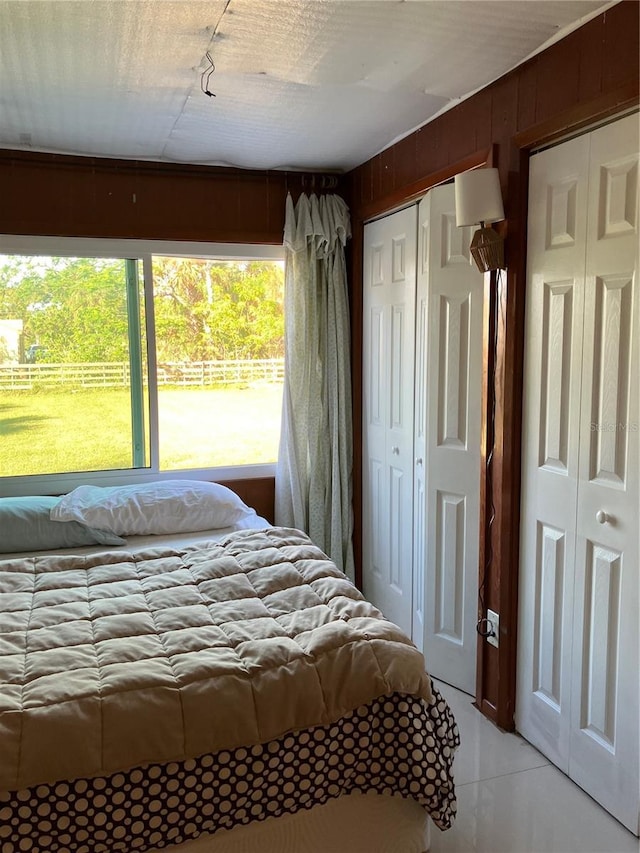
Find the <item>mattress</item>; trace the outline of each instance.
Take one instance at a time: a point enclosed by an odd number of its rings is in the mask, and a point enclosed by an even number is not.
[[[459,737],[450,710],[431,686],[420,655],[405,636],[373,607],[301,532],[271,527],[261,531],[244,531],[164,544],[131,543],[119,549],[12,559],[0,565],[3,587],[4,707],[0,715],[0,839],[6,851],[24,849],[84,851],[147,849],[310,807],[347,793],[372,791],[414,798],[446,829],[456,813],[450,766]]]

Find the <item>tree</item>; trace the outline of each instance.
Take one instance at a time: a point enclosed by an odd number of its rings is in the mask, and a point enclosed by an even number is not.
[[[4,260],[0,268],[0,317],[11,319],[22,319],[25,349],[34,344],[40,344],[46,348],[48,362],[127,361],[128,355],[127,309],[124,260],[61,258],[32,258],[12,257]]]
[[[284,315],[283,310],[283,273],[279,266],[269,262],[235,262],[155,257],[153,263],[154,291],[154,306],[156,322],[156,343],[159,362],[190,360],[201,361],[220,359],[273,358],[283,356]]]
[[[269,262],[237,262],[161,257],[153,257],[153,270],[157,358],[159,362],[282,357],[283,353],[283,272],[280,265]],[[65,258],[6,256],[0,259],[0,318],[23,320],[25,350],[34,345],[44,346],[49,362],[75,363],[128,360],[128,322],[125,260],[119,259]]]

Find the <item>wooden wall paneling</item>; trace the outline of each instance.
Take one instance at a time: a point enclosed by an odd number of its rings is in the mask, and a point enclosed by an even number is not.
[[[256,171],[218,167],[194,166],[77,157],[26,152],[0,151],[0,184],[3,188],[3,204],[0,210],[0,233],[38,234],[220,242],[281,244],[282,240],[286,191],[290,188],[295,199],[302,189],[302,173]],[[335,192],[342,192],[348,183],[340,176]],[[320,186],[308,191],[323,192]]]
[[[394,166],[394,180],[393,191],[412,183],[417,178],[416,156],[416,135],[413,133],[399,141],[395,147]]]
[[[268,182],[258,189],[254,180],[240,180],[235,182],[233,189],[237,202],[235,229],[238,233],[242,229],[253,235],[266,233],[269,221],[267,204],[255,204],[255,199],[264,191],[268,191]],[[217,214],[224,215],[224,210],[220,209]],[[284,191],[283,193],[283,211],[284,209]]]
[[[458,108],[449,112],[449,125],[447,129],[447,137],[449,141],[447,148],[447,163],[452,163],[462,160],[478,149],[476,142],[475,122],[476,114],[473,99],[467,99]]]
[[[87,181],[84,172],[71,166],[60,166],[63,172],[61,194],[65,197],[66,205],[64,220],[60,220],[60,224],[68,233],[71,223],[85,220],[88,230],[95,230],[98,215],[95,200],[95,190],[92,181]],[[43,222],[43,228],[47,223]]]
[[[419,199],[432,187],[452,179],[457,173],[483,165],[490,165],[493,161],[494,153],[493,146],[476,152],[460,161],[446,165],[439,170],[431,173],[417,180],[413,183],[394,191],[385,196],[380,196],[367,205],[362,205],[353,211],[353,221],[363,222],[384,214],[395,208]]]
[[[379,154],[372,158],[371,164],[372,172],[372,185],[374,198],[384,195],[383,189],[382,168],[382,155]]]
[[[381,186],[379,177],[380,173],[379,156],[375,156],[369,162],[369,167],[370,173],[369,177],[371,197],[373,199],[379,197],[381,193]]]
[[[436,121],[416,131],[416,161],[418,172],[418,177],[432,174],[445,167],[448,161],[446,146],[441,143],[441,122]],[[447,115],[443,114],[442,119]]]
[[[631,72],[637,82],[640,57],[638,46],[638,34],[640,27],[640,3],[636,0],[624,0],[603,14],[602,18],[603,34],[602,71],[602,87],[604,92],[622,86],[629,78]]]
[[[508,164],[505,155],[508,151],[510,140],[517,129],[518,113],[518,102],[517,79],[513,74],[508,76],[496,82],[492,87],[491,116],[491,129],[492,141],[501,145],[501,155],[498,164],[504,194]]]
[[[539,63],[536,94],[536,122],[544,121],[567,110],[578,102],[580,66],[580,48],[581,38],[577,30],[550,47],[545,53],[544,62]]]
[[[468,100],[469,120],[472,124],[475,135],[475,150],[489,149],[493,145],[492,132],[492,92],[490,88],[479,91],[473,98]]]
[[[395,181],[394,163],[395,155],[395,146],[387,149],[380,154],[378,159],[379,177],[379,183],[380,193],[383,197],[393,192]]]
[[[50,233],[46,230],[53,222],[64,232],[72,221],[77,205],[77,199],[84,197],[84,215],[89,222],[95,221],[95,191],[92,186],[89,193],[83,193],[79,182],[74,182],[74,169],[61,165],[61,183],[50,191],[47,189],[46,172],[42,167],[36,168],[31,185],[25,194],[25,199],[30,205],[21,212],[15,211],[23,222],[33,219],[37,222],[43,233]],[[18,190],[24,192],[26,188],[22,185],[20,168],[14,170],[18,184]]]
[[[228,481],[218,481],[223,485],[234,491],[248,506],[252,507],[269,522],[273,523],[274,519],[275,484],[273,477],[264,477],[262,478],[251,478]]]
[[[112,237],[122,237],[131,233],[139,233],[137,198],[140,194],[136,172],[120,172],[116,168],[108,171],[98,168],[89,173],[85,178],[91,181],[93,192],[93,208],[91,217],[85,219],[85,212],[77,210],[81,221],[77,224],[70,220],[66,226],[66,233],[85,230],[84,236],[95,236],[98,232],[101,236]],[[64,192],[64,185],[59,189]],[[176,205],[181,200],[176,199]]]
[[[627,112],[637,109],[640,90],[640,78],[631,79],[613,91],[605,92],[590,101],[577,104],[566,111],[560,116],[554,116],[543,122],[527,127],[516,134],[514,140],[518,147],[528,149],[550,143],[570,134],[577,133],[582,129],[613,116],[621,116]]]
[[[270,174],[267,181],[266,216],[265,233],[272,234],[279,233],[281,241],[283,237],[284,223],[284,213],[287,193],[291,191],[293,196],[295,192],[294,188],[290,186],[289,178],[286,174],[284,185],[277,176]]]
[[[354,210],[360,209],[371,203],[374,199],[373,178],[373,165],[371,160],[365,163],[354,172],[350,176],[356,175],[358,184],[358,195],[354,193],[352,197]]]
[[[180,235],[178,239],[189,239],[189,235],[196,234],[196,240],[212,240],[211,234],[221,235],[215,239],[233,242],[233,235],[240,231],[240,197],[238,193],[239,180],[233,175],[221,176],[211,181],[191,175],[188,182],[184,182],[180,192],[179,177],[173,175],[156,182],[157,213],[151,218],[152,226],[148,229],[155,233],[166,230],[161,221],[166,214],[166,197],[170,198],[178,206],[171,219],[173,232]],[[158,198],[159,192],[165,197],[164,201]]]
[[[578,101],[582,102],[590,100],[600,95],[602,91],[602,58],[603,38],[601,28],[591,27],[581,27],[577,32],[580,40],[579,57],[579,78]],[[529,124],[535,124],[535,117]]]
[[[535,57],[523,67],[521,71],[517,76],[518,92],[517,96],[518,100],[518,106],[517,129],[519,131],[534,125],[536,121],[536,94],[538,82],[538,57]]]

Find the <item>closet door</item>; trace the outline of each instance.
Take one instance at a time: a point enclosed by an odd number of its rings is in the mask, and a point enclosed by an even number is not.
[[[417,339],[419,357],[416,370],[416,515],[416,535],[423,526],[422,543],[416,538],[415,570],[417,581],[424,579],[424,652],[429,673],[468,693],[475,694],[479,535],[480,456],[482,369],[483,280],[468,252],[474,228],[456,228],[454,185],[450,184],[433,188],[419,206],[419,245]]]
[[[638,409],[639,387],[638,212],[638,116],[632,116],[592,132],[590,148],[579,471],[572,655],[572,694],[569,775],[633,832],[638,832],[640,789],[640,658],[639,537],[640,419]]]
[[[516,722],[518,730],[564,772],[569,772],[571,657],[579,441],[586,220],[588,189],[589,140],[586,135],[531,157],[530,168],[527,259],[526,340],[525,352],[519,608],[518,671]]]
[[[412,634],[412,593],[413,453],[416,252],[416,206],[412,207],[366,225],[364,231],[363,320],[363,582],[365,595],[408,634]]]
[[[640,795],[639,690],[639,500],[638,327],[638,120],[636,115],[531,157],[530,188],[523,464],[518,693],[516,722],[520,732],[625,825],[637,834]]]

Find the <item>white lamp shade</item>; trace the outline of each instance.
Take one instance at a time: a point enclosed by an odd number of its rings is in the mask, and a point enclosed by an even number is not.
[[[458,227],[477,224],[481,222],[488,223],[496,222],[504,219],[504,212],[498,172],[498,168],[480,168],[455,175],[455,189],[456,223]]]

